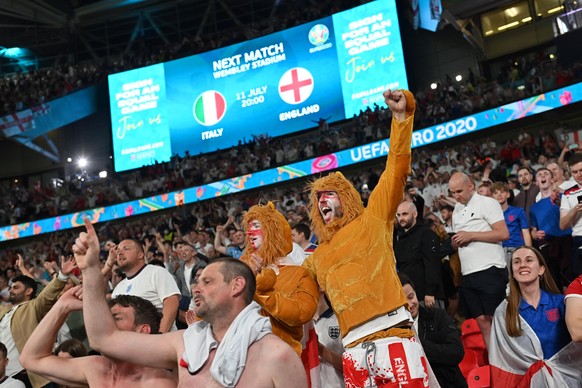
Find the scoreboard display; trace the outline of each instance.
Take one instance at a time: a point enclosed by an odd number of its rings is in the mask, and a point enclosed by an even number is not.
[[[187,151],[194,155],[228,148],[252,139],[252,135],[267,134],[274,137],[313,127],[321,118],[337,121],[352,117],[375,104],[383,104],[382,94],[386,89],[408,88],[395,0],[379,0],[283,31],[223,48],[176,60],[108,76],[115,171],[123,171],[170,160],[173,154],[183,155]]]

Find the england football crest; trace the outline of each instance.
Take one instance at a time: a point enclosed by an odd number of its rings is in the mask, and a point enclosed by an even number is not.
[[[330,326],[328,329],[328,334],[330,338],[334,339],[338,339],[340,336],[340,330],[339,326]]]
[[[546,318],[551,322],[555,322],[559,320],[560,316],[560,314],[558,308],[556,308],[546,311]]]

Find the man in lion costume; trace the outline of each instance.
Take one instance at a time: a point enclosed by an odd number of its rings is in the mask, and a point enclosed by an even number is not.
[[[244,217],[243,222],[246,232],[247,245],[241,260],[248,264],[255,273],[257,285],[255,296],[255,300],[262,308],[271,321],[273,333],[285,341],[300,355],[302,350],[301,341],[303,334],[303,325],[311,320],[316,311],[319,295],[318,287],[305,269],[301,266],[285,264],[285,256],[291,252],[292,248],[291,228],[283,215],[275,209],[270,201],[266,206],[256,205],[251,207]]]
[[[311,183],[310,206],[310,216],[314,230],[319,239],[319,247],[305,261],[303,265],[326,294],[338,319],[343,343],[346,350],[342,357],[346,387],[372,387],[403,383],[410,387],[425,387],[429,385],[428,365],[421,346],[415,339],[411,325],[413,321],[407,307],[407,301],[396,272],[392,241],[395,213],[403,198],[404,187],[411,168],[411,146],[415,104],[413,95],[408,91],[388,91],[384,93],[385,102],[392,112],[390,147],[385,170],[369,198],[367,208],[363,207],[360,195],[351,183],[339,172],[332,173]]]

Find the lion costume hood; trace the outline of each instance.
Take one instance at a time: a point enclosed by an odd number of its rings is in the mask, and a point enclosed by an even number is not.
[[[284,257],[291,252],[293,248],[290,225],[286,219],[275,207],[271,201],[266,205],[258,205],[252,206],[243,218],[243,226],[245,234],[251,221],[256,220],[260,221],[263,234],[263,242],[257,251],[252,246],[248,235],[246,235],[246,248],[240,259],[249,265],[251,254],[256,254],[264,260],[265,266],[273,264],[277,264],[278,259]]]
[[[318,239],[320,244],[331,240],[331,239],[336,232],[362,214],[364,207],[359,193],[350,181],[340,172],[334,172],[311,183],[310,186],[311,191],[310,198],[310,206],[309,213],[313,229]],[[343,216],[334,218],[329,224],[325,224],[319,210],[317,193],[323,191],[334,191],[338,193],[341,203],[343,212]]]

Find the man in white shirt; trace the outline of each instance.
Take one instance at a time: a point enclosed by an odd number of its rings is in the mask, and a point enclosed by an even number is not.
[[[571,279],[578,277],[582,272],[582,154],[574,154],[568,161],[571,174],[577,184],[565,191],[561,201],[560,210],[560,229],[572,228],[573,243],[575,248],[571,258]]]
[[[505,256],[501,243],[509,238],[509,232],[507,228],[501,207],[495,199],[482,196],[476,193],[474,184],[466,174],[458,172],[451,177],[449,185],[452,196],[458,202],[455,206],[453,214],[453,228],[456,233],[452,238],[453,247],[458,249],[461,266],[462,277],[459,291],[461,305],[464,309],[466,318],[475,318],[481,330],[486,345],[488,346],[492,320],[496,308],[506,296],[506,286],[508,279]]]
[[[121,281],[115,288],[112,294],[112,299],[122,294],[139,296],[151,302],[157,308],[162,310],[163,317],[160,326],[160,332],[163,333],[177,328],[174,324],[179,305],[180,291],[172,275],[164,268],[153,265],[146,265],[144,259],[145,255],[142,244],[132,239],[127,239],[120,242],[117,251],[117,262],[120,269],[126,274],[126,278]]]

